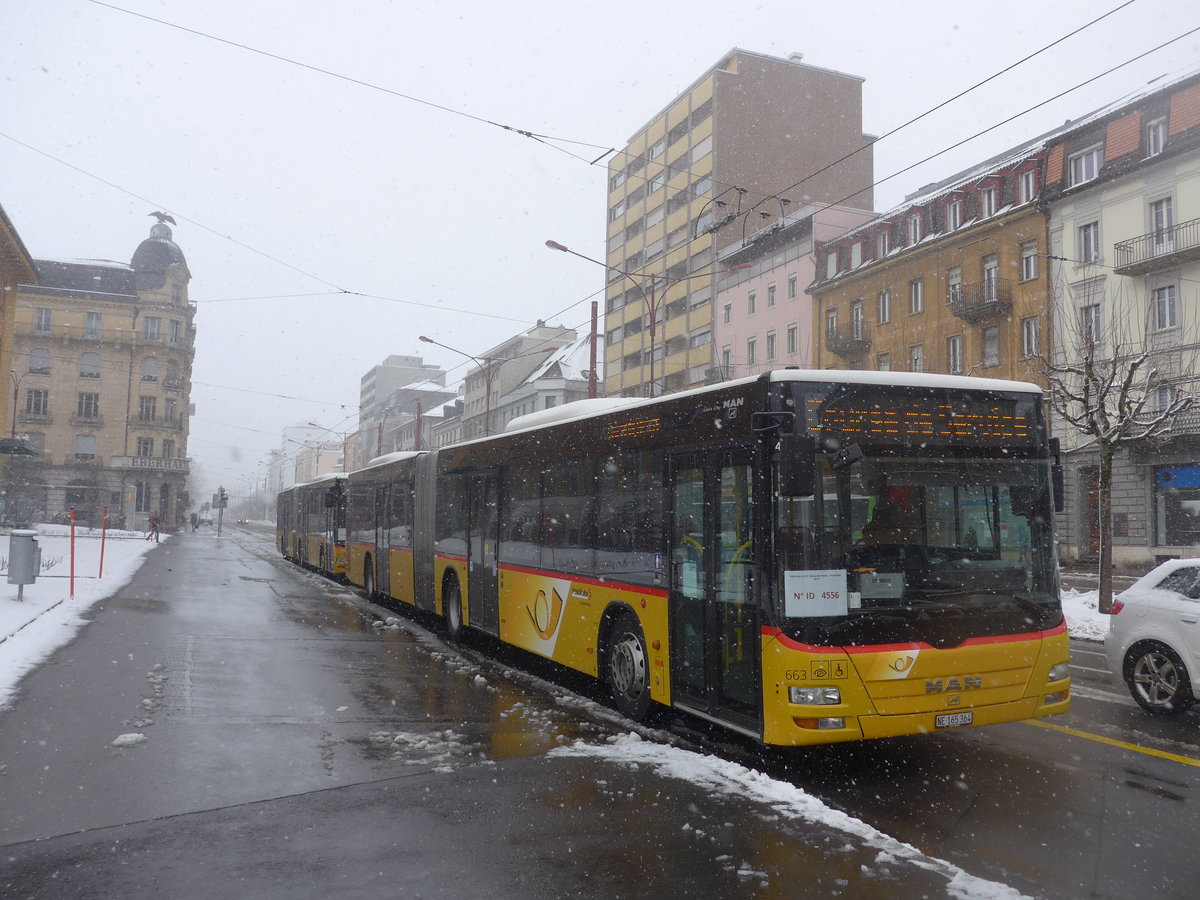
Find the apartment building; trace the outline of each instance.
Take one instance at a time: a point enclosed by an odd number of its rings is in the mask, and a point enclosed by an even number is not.
[[[872,206],[873,154],[861,127],[861,78],[808,65],[796,53],[786,60],[735,48],[658,112],[610,159],[606,218],[605,391],[610,396],[638,396],[676,391],[705,381],[714,364],[713,319],[720,251],[801,207],[818,201],[869,210]]]
[[[899,206],[823,245],[817,255],[816,281],[808,288],[813,300],[814,366],[821,368],[896,370],[943,373],[1039,381],[1050,296],[1046,252],[1046,220],[1037,203],[1044,155],[1040,138],[910,196]]]
[[[1115,358],[1118,366],[1145,352],[1151,356],[1133,388],[1147,398],[1147,411],[1166,410],[1180,393],[1196,395],[1200,367],[1200,73],[1195,73],[1073,122],[1047,145],[1044,202],[1048,211],[1053,270],[1055,359],[1068,364],[1094,353],[1103,363]],[[1168,436],[1128,446],[1114,461],[1112,498],[1113,532],[1111,547],[1114,565],[1144,566],[1166,557],[1195,556],[1200,542],[1200,407],[1173,418]],[[1067,469],[1067,510],[1058,520],[1059,543],[1066,558],[1090,559],[1099,555],[1101,535],[1097,513],[1099,452],[1088,439],[1060,427]]]
[[[14,372],[13,357],[13,327],[16,309],[15,299],[17,284],[36,281],[37,273],[33,260],[4,209],[0,205],[0,372]],[[4,390],[0,399],[0,422],[6,425],[0,437],[0,483],[3,483],[5,463],[12,455],[27,455],[30,451],[25,442],[17,436],[10,392]],[[0,522],[8,524],[27,524],[24,510],[8,510],[7,494],[0,506]]]
[[[37,280],[17,286],[14,329],[13,388],[18,398],[13,425],[41,455],[22,460],[9,471],[8,490],[29,506],[36,521],[65,520],[73,508],[77,522],[98,526],[107,506],[110,524],[141,528],[153,512],[168,529],[183,520],[190,501],[187,494],[190,381],[195,342],[194,309],[187,296],[190,271],[168,225],[159,222],[135,250],[130,265],[104,261],[72,262],[35,260]]]

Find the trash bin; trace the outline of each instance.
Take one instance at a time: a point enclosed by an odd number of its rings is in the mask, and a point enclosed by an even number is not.
[[[19,585],[17,600],[23,600],[23,585],[34,583],[40,568],[41,558],[41,549],[37,541],[37,531],[28,529],[15,529],[10,532],[10,542],[8,558],[8,583]]]

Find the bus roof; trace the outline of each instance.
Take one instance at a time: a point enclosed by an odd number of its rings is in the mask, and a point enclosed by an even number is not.
[[[1001,379],[925,373],[855,370],[815,370],[798,368],[774,370],[768,373],[731,380],[654,398],[601,398],[580,400],[513,418],[505,427],[504,434],[530,430],[618,410],[722,390],[768,378],[773,382],[801,382],[831,384],[877,385],[892,387],[923,387],[956,390],[1007,392],[1042,394],[1042,388],[1032,383]]]
[[[386,454],[370,459],[363,468],[370,468],[417,457],[428,451],[421,451],[398,451]]]

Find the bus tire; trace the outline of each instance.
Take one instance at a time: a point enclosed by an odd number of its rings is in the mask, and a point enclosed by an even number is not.
[[[615,707],[620,713],[635,721],[640,722],[646,719],[651,708],[649,658],[645,638],[637,616],[625,609],[617,615],[609,631],[605,646],[603,675]]]
[[[462,596],[457,577],[450,576],[446,579],[443,589],[443,607],[445,626],[447,637],[454,642],[460,641],[464,631],[462,604]]]
[[[364,561],[363,578],[364,591],[368,600],[373,600],[375,596],[375,577],[373,561],[373,557],[367,556]]]

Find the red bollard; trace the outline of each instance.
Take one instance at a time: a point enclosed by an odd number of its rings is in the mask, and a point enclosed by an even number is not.
[[[73,506],[70,510],[70,571],[69,592],[70,598],[74,599],[75,571],[75,521],[76,513]]]
[[[108,507],[104,506],[102,512],[102,529],[99,562],[98,579],[102,579],[103,575],[104,556],[105,550],[106,535],[108,515]]]

